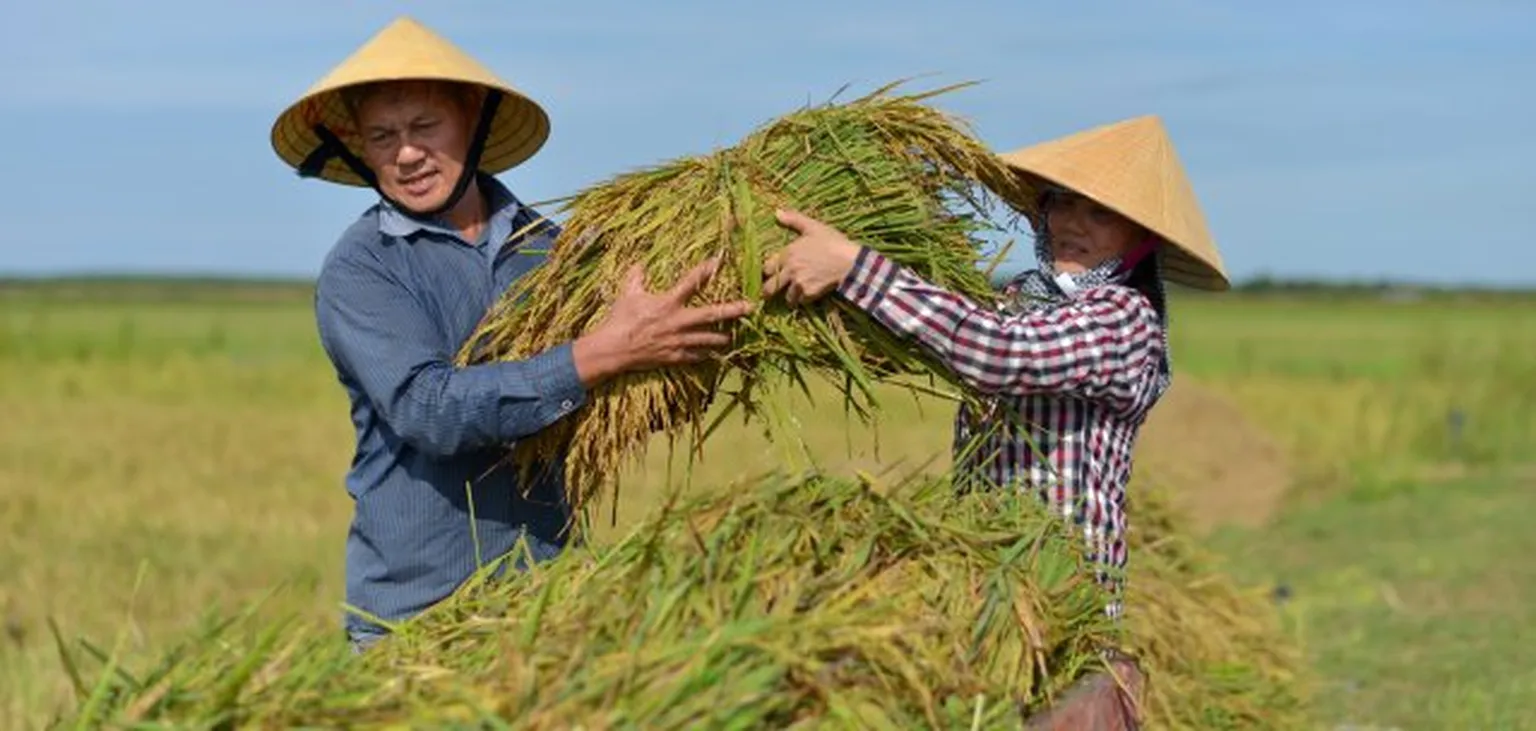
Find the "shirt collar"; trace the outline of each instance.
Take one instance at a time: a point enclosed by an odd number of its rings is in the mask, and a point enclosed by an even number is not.
[[[428,221],[407,214],[387,200],[381,200],[379,206],[379,231],[386,235],[405,238],[424,231],[452,238],[471,245],[480,243],[465,241],[458,230],[436,216]],[[507,187],[493,176],[483,174],[478,177],[480,185],[487,197],[489,213],[483,237],[498,244],[507,234],[495,235],[510,228],[510,223],[521,209],[521,203]]]

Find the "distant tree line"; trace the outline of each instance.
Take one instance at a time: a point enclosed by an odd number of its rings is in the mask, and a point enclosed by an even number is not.
[[[27,294],[69,298],[192,299],[215,295],[262,299],[306,294],[313,284],[313,279],[299,277],[171,276],[143,274],[93,274],[89,275],[46,277],[8,277],[0,274],[0,296]],[[1389,280],[1330,280],[1318,278],[1279,278],[1267,274],[1234,281],[1231,293],[1252,296],[1327,298],[1373,298],[1407,300],[1427,298],[1462,297],[1523,298],[1536,297],[1536,282],[1523,287],[1500,287],[1465,285],[1439,285]],[[1168,286],[1181,297],[1201,296],[1205,293],[1175,285]],[[999,286],[1017,273],[1013,271],[995,271],[992,281]]]

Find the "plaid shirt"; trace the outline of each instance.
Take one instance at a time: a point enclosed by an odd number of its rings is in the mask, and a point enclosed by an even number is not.
[[[1037,450],[1001,427],[980,438],[970,458],[957,459],[962,473],[991,485],[1030,486],[1066,517],[1081,525],[1093,562],[1119,570],[1125,566],[1125,488],[1131,472],[1133,443],[1146,414],[1161,395],[1158,373],[1163,348],[1158,315],[1146,297],[1132,288],[1112,284],[1087,290],[1071,303],[1032,312],[1010,313],[991,310],[925,281],[865,246],[839,288],[840,295],[895,332],[912,337],[932,351],[967,384],[987,397],[988,411],[980,420],[963,411],[957,422],[957,442],[964,442],[976,422],[997,425],[1010,422],[1015,432],[1026,432]],[[1096,577],[1115,593],[1107,612],[1120,617],[1122,581],[1101,569]]]

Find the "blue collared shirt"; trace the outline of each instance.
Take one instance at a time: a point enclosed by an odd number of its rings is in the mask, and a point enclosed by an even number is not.
[[[349,398],[357,446],[344,483],[356,507],[346,546],[346,594],[349,605],[390,622],[410,617],[443,599],[481,566],[515,549],[524,535],[536,561],[553,557],[564,545],[568,511],[563,495],[563,463],[551,466],[524,497],[515,466],[499,466],[508,443],[537,432],[578,408],[586,398],[568,343],[524,360],[455,368],[454,355],[507,287],[545,259],[526,249],[547,249],[557,231],[551,223],[539,232],[508,242],[508,237],[538,218],[493,177],[481,176],[492,214],[480,241],[466,241],[451,227],[416,221],[383,202],[368,209],[344,233],[324,261],[317,283],[315,309],[320,339]],[[355,639],[382,634],[382,628],[348,611],[344,626]]]

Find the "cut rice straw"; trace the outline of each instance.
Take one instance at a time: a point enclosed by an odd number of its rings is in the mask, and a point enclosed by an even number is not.
[[[728,149],[622,175],[565,200],[569,215],[545,262],[506,293],[459,353],[460,364],[525,358],[580,337],[603,320],[627,269],[639,262],[649,288],[671,287],[685,271],[713,256],[722,259],[719,271],[689,304],[761,299],[763,262],[795,235],[776,221],[775,208],[790,207],[831,225],[931,282],[987,304],[996,301],[985,264],[985,233],[1005,230],[988,216],[990,208],[1011,195],[1018,181],[1004,164],[957,119],[926,104],[927,99],[960,86],[913,95],[894,95],[892,84],[851,102],[806,108],[768,124]],[[775,298],[732,327],[735,345],[721,358],[692,365],[624,374],[595,388],[582,408],[513,447],[511,458],[527,475],[537,466],[563,457],[570,504],[580,510],[607,487],[616,504],[616,478],[657,433],[677,436],[689,429],[696,449],[701,448],[714,425],[735,410],[761,425],[773,445],[800,444],[786,414],[772,413],[785,387],[808,390],[809,377],[823,377],[839,391],[845,408],[869,425],[879,415],[875,384],[891,383],[957,400],[966,398],[955,377],[927,352],[892,333],[838,297],[828,297],[808,306],[792,307]],[[728,399],[709,425],[704,417],[719,398]]]

